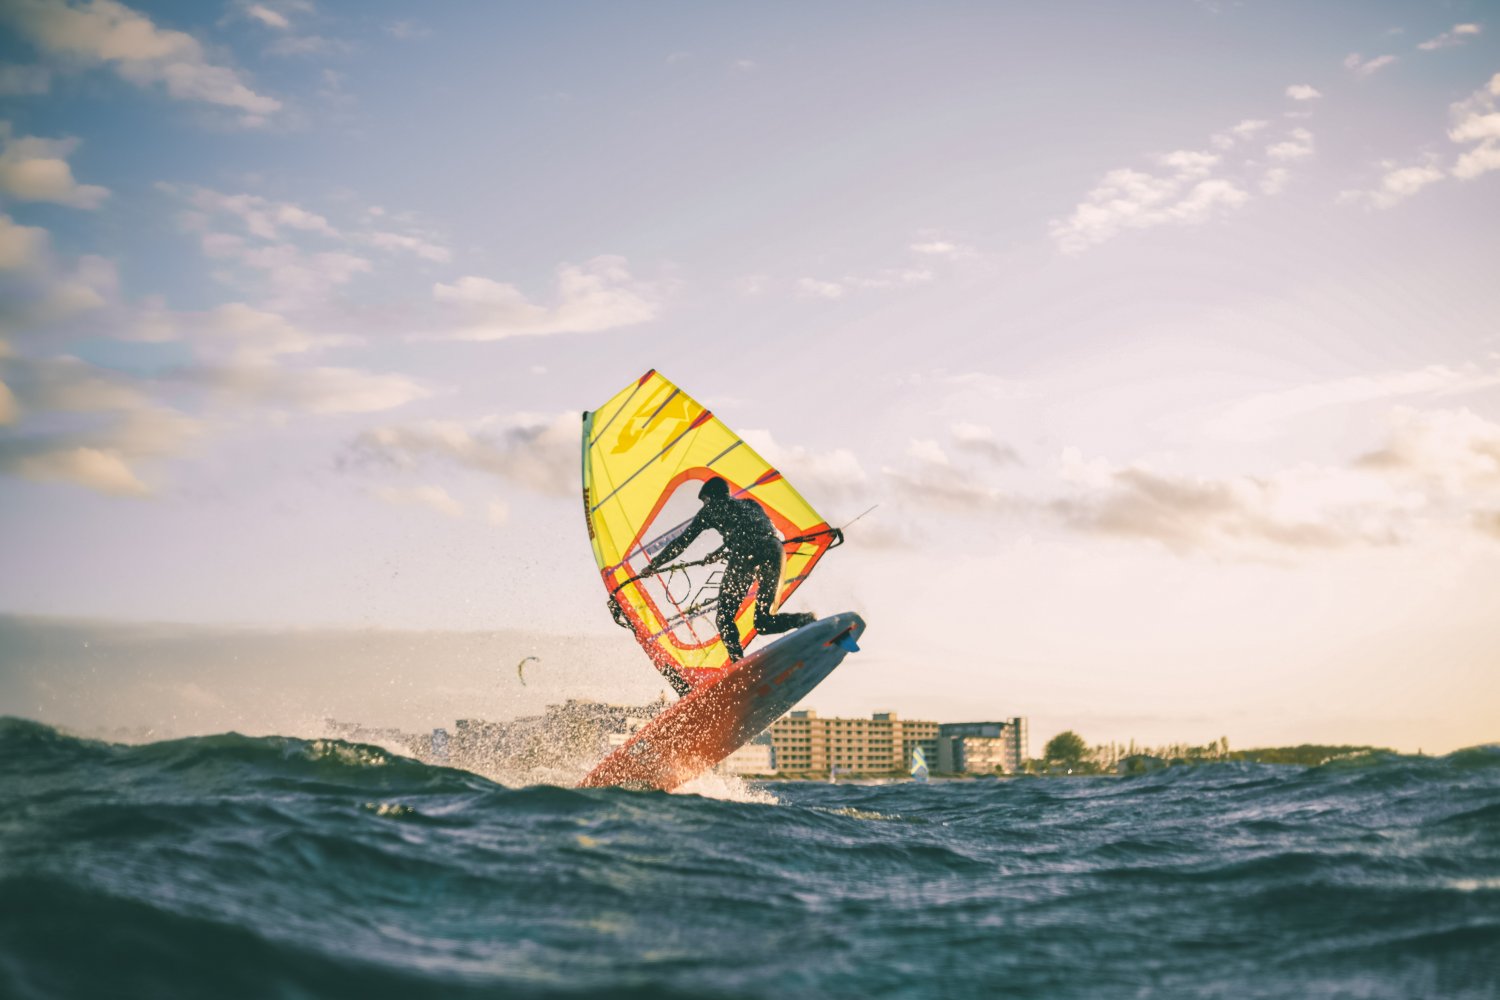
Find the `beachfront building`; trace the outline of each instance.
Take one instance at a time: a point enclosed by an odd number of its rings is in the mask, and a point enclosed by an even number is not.
[[[774,776],[777,772],[772,734],[768,731],[761,734],[729,755],[719,766],[720,770],[732,774],[762,776]]]
[[[835,769],[838,775],[884,775],[906,771],[912,748],[919,747],[935,759],[939,727],[936,722],[902,719],[894,712],[876,713],[869,718],[821,718],[812,710],[793,711],[774,724],[770,729],[779,775],[825,776]]]
[[[1029,755],[1027,718],[1017,717],[1004,721],[949,723],[904,719],[892,712],[876,713],[869,718],[821,718],[812,709],[790,712],[771,727],[778,773],[785,776],[873,776],[907,772],[913,749],[920,749],[938,773],[1009,774],[1021,772]]]
[[[1016,717],[1006,721],[955,723],[942,723],[938,728],[936,761],[938,772],[979,774],[1016,773],[1022,770],[1029,755],[1029,737],[1026,717]]]

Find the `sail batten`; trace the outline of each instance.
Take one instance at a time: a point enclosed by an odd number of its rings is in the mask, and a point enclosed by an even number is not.
[[[719,571],[692,553],[717,547],[714,535],[695,541],[673,571],[644,579],[638,578],[650,558],[686,530],[698,508],[697,492],[703,481],[718,475],[726,480],[733,496],[753,497],[767,512],[780,535],[788,540],[785,567],[774,603],[778,605],[798,587],[832,542],[831,528],[783,476],[710,411],[653,369],[583,418],[583,504],[594,554],[617,621],[629,626],[655,666],[681,691],[679,681],[693,687],[717,676],[730,662],[711,617],[717,604]],[[754,590],[735,614],[744,645],[754,638]]]
[[[603,427],[599,430],[600,437],[607,431],[614,420],[629,404],[639,390],[645,383],[645,379],[643,377],[631,391],[630,395],[617,407]],[[591,447],[597,440],[597,436],[594,440],[588,443]]]

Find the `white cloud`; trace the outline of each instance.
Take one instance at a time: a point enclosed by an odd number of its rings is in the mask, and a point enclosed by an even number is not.
[[[934,272],[924,268],[889,268],[880,270],[871,276],[847,276],[844,280],[844,287],[853,287],[871,289],[902,287],[929,283],[934,280]]]
[[[952,464],[947,454],[935,440],[929,439],[912,439],[908,444],[906,451],[907,456],[919,462],[927,465],[948,467]]]
[[[266,26],[278,30],[286,30],[290,28],[290,22],[286,16],[261,4],[253,3],[244,8],[246,15]]]
[[[972,256],[974,252],[971,248],[966,247],[944,240],[935,239],[930,241],[910,244],[910,249],[914,252],[921,254],[950,258]]]
[[[1013,449],[996,441],[991,428],[961,421],[951,426],[949,432],[957,458],[936,439],[910,439],[904,453],[908,463],[904,468],[885,466],[881,468],[881,484],[893,492],[905,509],[911,527],[915,526],[914,507],[956,514],[980,516],[1021,513],[1027,502],[984,481],[984,473],[990,468],[1010,465],[1020,462]]]
[[[95,185],[80,185],[73,176],[67,158],[79,145],[77,138],[51,139],[26,136],[13,138],[9,123],[0,121],[0,192],[24,201],[50,202],[83,209],[97,208],[110,194],[109,189]]]
[[[344,335],[313,335],[299,329],[281,315],[236,302],[226,304],[200,314],[183,316],[177,323],[183,334],[203,357],[226,360],[235,364],[259,365],[283,355],[303,353],[325,347],[359,342],[355,338]]]
[[[1343,64],[1345,68],[1360,76],[1368,76],[1397,61],[1397,56],[1387,54],[1365,59],[1358,53],[1352,53],[1344,59]]]
[[[1289,138],[1266,148],[1266,155],[1275,161],[1288,161],[1306,158],[1313,154],[1313,135],[1308,129],[1299,127],[1292,130]]]
[[[1290,177],[1290,171],[1283,167],[1273,167],[1267,169],[1260,182],[1260,188],[1262,192],[1268,195],[1278,194],[1285,189]]]
[[[422,462],[435,460],[498,476],[547,495],[572,497],[577,491],[577,456],[580,413],[566,412],[552,418],[525,413],[508,416],[491,416],[469,424],[453,421],[430,421],[374,428],[361,433],[350,445],[348,456],[353,463],[413,467]]]
[[[1500,170],[1500,107],[1496,104],[1500,95],[1500,73],[1495,73],[1488,82],[1465,99],[1450,105],[1448,138],[1456,143],[1469,145],[1446,171],[1440,167],[1438,157],[1429,154],[1423,164],[1402,166],[1389,162],[1381,164],[1385,171],[1378,187],[1372,190],[1347,190],[1340,193],[1339,200],[1377,208],[1389,208],[1450,175],[1465,180],[1470,180],[1494,170]]]
[[[941,230],[929,229],[918,233],[916,241],[908,244],[908,250],[921,258],[932,259],[952,265],[963,265],[976,261],[981,261],[984,256],[977,247],[957,240],[945,234]],[[921,266],[925,267],[928,261],[923,259]]]
[[[1376,189],[1367,191],[1347,190],[1340,193],[1339,201],[1359,204],[1378,209],[1389,208],[1410,197],[1429,185],[1444,179],[1444,172],[1432,164],[1398,167],[1392,164],[1386,164],[1386,171]]]
[[[373,230],[335,225],[327,216],[300,205],[249,193],[230,194],[202,187],[185,187],[163,183],[157,188],[184,201],[190,207],[179,216],[182,229],[197,234],[205,256],[231,261],[263,277],[267,304],[277,308],[290,308],[322,302],[332,290],[374,270],[374,262],[354,250],[366,247],[397,253],[409,253],[424,260],[447,262],[451,251],[422,234],[398,232],[391,228]],[[364,209],[360,225],[387,216],[383,209]],[[313,241],[331,241],[349,249],[313,249]],[[222,271],[228,281],[236,277],[231,271]]]
[[[1285,93],[1287,97],[1297,101],[1307,101],[1316,99],[1322,96],[1316,88],[1305,84],[1295,84],[1287,87]]]
[[[314,233],[337,239],[341,234],[325,217],[293,203],[276,201],[254,194],[227,194],[204,187],[181,188],[168,184],[160,184],[161,190],[184,197],[196,212],[185,217],[184,221],[188,228],[201,231],[208,227],[211,217],[223,215],[236,219],[248,235],[268,240],[281,238],[283,229]]]
[[[1468,115],[1450,131],[1450,138],[1456,142],[1482,142],[1500,139],[1500,113],[1492,112],[1480,113],[1476,112]]]
[[[1330,549],[1359,544],[1396,544],[1412,513],[1421,506],[1421,498],[1402,491],[1382,479],[1354,470],[1301,467],[1266,476],[1216,479],[1162,472],[1140,465],[1105,468],[1101,480],[1043,505],[1066,526],[1083,532],[1155,541],[1180,554],[1203,551],[1231,557],[1261,558],[1303,550]],[[1083,461],[1071,450],[1063,455],[1063,464]]]
[[[1207,177],[1220,159],[1218,155],[1199,151],[1179,150],[1159,157],[1159,161],[1162,165],[1172,168],[1176,175],[1182,179],[1195,180]]]
[[[350,282],[356,275],[373,271],[373,266],[368,259],[342,251],[328,251],[308,253],[293,244],[278,244],[269,246],[246,248],[240,252],[237,259],[244,267],[263,272],[269,297],[266,302],[276,308],[291,308],[322,301],[332,289]]]
[[[378,231],[369,234],[362,239],[376,247],[388,250],[400,250],[409,252],[420,258],[437,262],[448,262],[452,255],[448,248],[416,236],[391,232]]]
[[[1500,540],[1500,509],[1484,511],[1475,511],[1472,516],[1472,526],[1478,531]]]
[[[1027,491],[1004,490],[987,481],[981,466],[955,461],[936,441],[916,441],[909,447],[910,468],[882,468],[883,480],[914,518],[922,508],[991,521],[997,515],[1026,519],[1044,517],[1069,530],[1158,543],[1181,555],[1205,553],[1217,558],[1280,560],[1314,551],[1411,543],[1434,533],[1493,534],[1500,508],[1500,426],[1468,411],[1422,411],[1401,408],[1391,411],[1390,432],[1383,447],[1343,464],[1320,466],[1306,463],[1254,475],[1205,476],[1159,468],[1144,462],[1117,464],[1101,458],[1085,458],[1077,448],[1064,449],[1052,466],[1026,474]],[[1329,403],[1329,399],[1376,398],[1397,389],[1436,392],[1462,382],[1451,373],[1415,373],[1409,384],[1328,385],[1318,399],[1276,399],[1261,408],[1278,414]],[[984,428],[966,428],[963,435],[977,441],[993,441]]]
[[[508,523],[510,515],[509,506],[502,500],[493,500],[487,505],[486,516],[488,522],[494,525],[502,525]]]
[[[834,300],[841,298],[845,295],[847,290],[842,284],[804,277],[798,280],[797,285],[798,292],[802,297],[820,298]]]
[[[1475,509],[1493,509],[1500,501],[1500,426],[1468,410],[1424,411],[1402,406],[1391,412],[1389,438],[1383,447],[1361,458],[1360,465],[1407,479],[1416,479],[1424,493],[1450,500]]]
[[[1249,196],[1232,182],[1224,179],[1204,180],[1194,186],[1183,199],[1169,209],[1167,213],[1171,221],[1194,224],[1205,222],[1210,218],[1217,207],[1236,208],[1248,200]]]
[[[600,256],[583,265],[563,264],[558,269],[555,303],[549,306],[533,303],[515,286],[476,276],[466,276],[451,284],[438,283],[433,290],[435,300],[454,307],[459,317],[457,328],[440,336],[444,339],[488,341],[512,337],[601,331],[643,323],[655,318],[659,308],[657,291],[652,285],[633,279],[622,257]]]
[[[839,282],[810,278],[799,279],[796,285],[798,296],[805,298],[816,298],[835,300],[842,298],[852,289],[883,289],[909,287],[932,282],[936,276],[932,270],[919,267],[903,268],[885,268],[868,275],[846,275]]]
[[[410,488],[378,487],[373,491],[378,498],[388,503],[399,506],[416,506],[425,507],[448,517],[461,518],[464,512],[463,505],[452,497],[443,487],[428,485]]]
[[[200,238],[200,247],[205,256],[212,258],[222,258],[237,257],[243,252],[247,245],[246,240],[241,237],[224,233],[205,233]]]
[[[0,436],[0,472],[34,480],[66,482],[109,495],[142,496],[151,492],[135,470],[138,462],[177,455],[201,430],[200,422],[152,400],[142,381],[66,357],[37,359],[16,357],[5,362],[19,417]]]
[[[1074,448],[1064,452],[1055,473],[1067,492],[1037,505],[1071,527],[1083,531],[1157,541],[1180,553],[1199,551],[1235,557],[1261,558],[1304,550],[1407,543],[1428,532],[1489,532],[1500,503],[1500,426],[1467,410],[1426,411],[1401,406],[1391,411],[1386,444],[1346,465],[1321,467],[1304,464],[1263,475],[1210,478],[1158,471],[1140,463],[1116,467],[1101,460],[1085,461]],[[1370,393],[1370,387],[1334,385],[1330,394]],[[1435,381],[1429,373],[1416,373],[1415,382]]]
[[[1500,147],[1493,143],[1487,143],[1462,155],[1453,168],[1454,176],[1467,180],[1495,170],[1500,170]]]
[[[81,486],[104,494],[118,496],[145,496],[151,491],[136,475],[118,451],[79,446],[17,457],[6,470],[23,478],[39,481],[59,481]]]
[[[34,412],[101,413],[124,413],[148,410],[152,405],[149,395],[138,385],[117,374],[93,366],[77,358],[64,356],[44,359],[11,359],[8,363],[15,373],[14,377],[24,408]]]
[[[336,344],[352,343],[354,338],[308,332],[277,313],[235,302],[197,313],[172,312],[159,297],[132,306],[121,301],[114,262],[87,254],[66,267],[52,259],[45,230],[19,226],[0,214],[0,275],[4,280],[0,322],[43,345],[61,320],[86,310],[101,311],[94,327],[108,329],[119,340],[182,341],[197,360],[146,379],[120,375],[68,357],[13,357],[4,359],[6,430],[0,437],[0,471],[24,477],[67,482],[110,494],[143,495],[149,490],[139,468],[140,461],[177,456],[202,430],[201,422],[161,403],[164,398],[208,404],[216,421],[294,410],[318,414],[371,412],[395,407],[430,394],[428,386],[406,376],[332,367],[294,368],[282,360]]]
[[[69,269],[56,261],[49,250],[49,234],[41,228],[16,225],[8,216],[0,215],[0,276],[5,279],[0,291],[0,333],[5,330],[34,339],[45,334],[52,325],[79,314],[104,307],[117,295],[119,280],[115,264],[106,258],[90,255],[79,257]]]
[[[851,505],[865,501],[868,495],[869,478],[855,453],[847,448],[837,448],[826,451],[815,451],[800,445],[787,445],[780,442],[767,430],[755,428],[741,430],[741,438],[808,498],[813,498],[820,509],[827,503]]]
[[[919,230],[914,240],[905,246],[907,261],[903,264],[847,273],[833,280],[817,277],[803,277],[795,281],[792,286],[797,296],[806,299],[838,300],[858,291],[900,289],[930,284],[944,277],[961,272],[975,261],[982,260],[982,255],[976,248],[944,236],[938,229]]]
[[[1420,369],[1377,373],[1307,384],[1277,391],[1258,394],[1232,403],[1222,413],[1205,424],[1205,431],[1212,436],[1232,440],[1249,441],[1264,440],[1283,430],[1287,421],[1326,409],[1416,396],[1441,397],[1483,390],[1500,384],[1500,371],[1490,371],[1471,365],[1456,368],[1443,365],[1432,365]]]
[[[1014,448],[999,441],[990,427],[966,422],[954,423],[949,432],[959,450],[983,457],[998,465],[1007,465],[1020,464],[1021,460]]]
[[[205,389],[221,402],[238,407],[251,406],[283,407],[315,414],[369,413],[391,409],[430,395],[432,391],[420,382],[404,375],[375,373],[355,369],[331,367],[294,368],[270,363],[237,364],[192,366],[172,371],[165,376],[175,381]]]
[[[0,214],[0,271],[31,269],[40,264],[45,256],[49,240],[47,231],[38,227],[31,227],[18,224],[9,216]]]
[[[76,6],[57,0],[8,0],[5,13],[39,48],[80,65],[106,65],[112,67],[122,78],[140,87],[160,85],[174,99],[204,102],[240,111],[242,124],[259,125],[282,107],[280,101],[253,91],[233,69],[212,62],[196,39],[186,33],[157,27],[150,18],[114,0],[95,0]]]
[[[1490,171],[1500,169],[1500,107],[1496,107],[1500,94],[1500,73],[1496,73],[1484,87],[1474,92],[1470,97],[1451,106],[1449,139],[1457,143],[1470,143],[1474,146],[1460,155],[1452,169],[1453,175],[1467,181]]]
[[[1265,129],[1269,124],[1267,120],[1253,119],[1245,119],[1228,129],[1213,135],[1210,141],[1217,149],[1226,150],[1231,148],[1241,141]]]
[[[1243,205],[1250,196],[1230,178],[1211,176],[1221,160],[1220,155],[1199,151],[1181,150],[1157,157],[1157,162],[1168,170],[1160,175],[1124,168],[1110,171],[1065,220],[1054,220],[1049,228],[1056,245],[1065,253],[1077,253],[1108,240],[1128,229],[1146,228],[1167,224],[1198,225]]]
[[[1481,26],[1474,23],[1464,23],[1456,25],[1451,29],[1433,38],[1418,44],[1417,49],[1428,51],[1459,45],[1481,33]]]
[[[906,503],[944,512],[974,515],[1013,513],[1023,508],[1023,503],[1007,492],[991,487],[953,467],[927,464],[915,471],[886,467],[881,468],[883,480]]]

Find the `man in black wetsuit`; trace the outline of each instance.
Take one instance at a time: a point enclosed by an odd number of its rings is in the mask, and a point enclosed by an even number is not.
[[[816,617],[809,613],[773,613],[784,561],[783,545],[768,515],[756,500],[731,498],[727,481],[716,476],[706,481],[698,494],[704,505],[684,532],[656,555],[640,575],[652,575],[685,550],[704,529],[712,529],[722,537],[728,558],[719,589],[715,622],[731,661],[741,660],[744,654],[735,617],[752,584],[758,584],[753,625],[759,634],[784,632],[812,623]]]

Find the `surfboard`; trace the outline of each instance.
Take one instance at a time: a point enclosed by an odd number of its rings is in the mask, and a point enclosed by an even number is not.
[[[849,612],[821,619],[760,648],[708,682],[698,686],[608,755],[579,783],[579,787],[623,786],[632,788],[670,790],[702,774],[771,725],[833,671],[849,652],[855,651],[866,624],[857,613]]]

